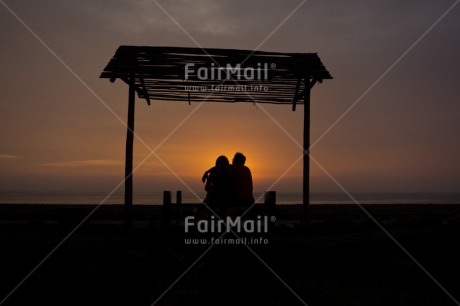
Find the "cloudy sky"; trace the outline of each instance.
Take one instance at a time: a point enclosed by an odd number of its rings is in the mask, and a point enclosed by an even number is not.
[[[341,191],[323,171],[321,166],[351,192],[458,192],[460,187],[460,59],[460,5],[451,0],[415,1],[186,1],[116,0],[112,1],[0,0],[0,58],[2,70],[0,77],[0,134],[0,193],[43,192],[110,192],[123,178],[126,129],[117,117],[127,120],[127,86],[119,81],[112,84],[106,79],[99,79],[99,75],[119,45],[173,46],[226,48],[286,52],[317,52],[334,78],[314,87],[312,94],[312,141],[319,140],[311,152],[321,167],[312,163],[311,186],[313,192]],[[286,133],[301,144],[303,115],[301,107],[293,113],[290,106],[271,106],[246,103],[230,105],[153,101],[151,106],[138,99],[136,109],[136,132],[149,147],[155,148],[159,158],[153,156],[140,164],[150,151],[140,142],[135,142],[135,166],[140,165],[135,174],[135,192],[185,189],[183,182],[198,192],[202,190],[201,175],[222,154],[230,156],[239,150],[246,154],[254,176],[256,190],[301,191],[302,163],[295,163],[303,152]]]

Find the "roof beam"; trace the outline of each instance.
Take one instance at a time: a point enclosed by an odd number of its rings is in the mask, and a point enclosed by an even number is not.
[[[298,79],[295,95],[293,99],[293,109],[291,110],[295,111],[296,109],[296,103],[300,100],[305,97],[306,93],[310,91],[316,83],[317,82],[321,83],[322,81],[323,80],[313,79],[312,79],[307,82],[307,80],[305,80],[305,84],[304,89],[301,94],[298,94],[299,89],[300,85],[300,79]]]
[[[298,78],[297,81],[296,87],[293,100],[292,111],[295,111],[296,109],[296,104],[298,100],[298,94],[300,87],[301,78]]]
[[[150,97],[145,85],[144,79],[142,75],[140,73],[139,75],[140,81],[143,89],[146,101],[149,106],[151,105]]]

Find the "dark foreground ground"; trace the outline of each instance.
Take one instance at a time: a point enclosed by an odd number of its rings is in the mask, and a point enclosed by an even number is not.
[[[122,211],[120,206],[104,206],[69,236],[77,224],[86,216],[93,206],[19,205],[0,205],[0,300],[11,294],[1,305],[273,305],[456,305],[460,298],[460,205],[370,205],[364,206],[394,239],[372,221],[359,207],[350,205],[324,205],[311,207],[309,224],[305,227],[295,222],[301,212],[300,207],[278,208],[275,214],[278,221],[270,224],[269,233],[252,234],[252,238],[264,238],[269,244],[253,245],[194,245],[184,243],[186,238],[206,239],[211,237],[195,232],[186,234],[183,227],[172,222],[172,226],[166,228],[161,221],[161,207],[134,207],[134,225],[130,229],[125,227],[120,216]],[[36,269],[12,294],[11,292],[35,267]],[[191,212],[189,207],[181,209],[181,219]],[[48,257],[51,252],[65,237],[69,237]],[[223,238],[235,238],[230,232]]]

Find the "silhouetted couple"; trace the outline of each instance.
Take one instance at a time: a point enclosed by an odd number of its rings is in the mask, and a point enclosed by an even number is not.
[[[241,207],[245,209],[254,203],[252,174],[249,168],[245,166],[246,158],[243,154],[238,152],[234,156],[232,163],[230,165],[227,156],[219,156],[216,161],[216,165],[204,173],[202,181],[206,183],[205,189],[207,192],[205,203],[212,208],[218,208],[220,217],[227,214],[227,207]]]

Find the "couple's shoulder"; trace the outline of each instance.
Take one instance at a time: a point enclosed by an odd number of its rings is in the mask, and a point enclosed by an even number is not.
[[[247,165],[238,164],[234,164],[236,165],[232,165],[232,168],[238,171],[250,171],[249,167],[245,166]]]

